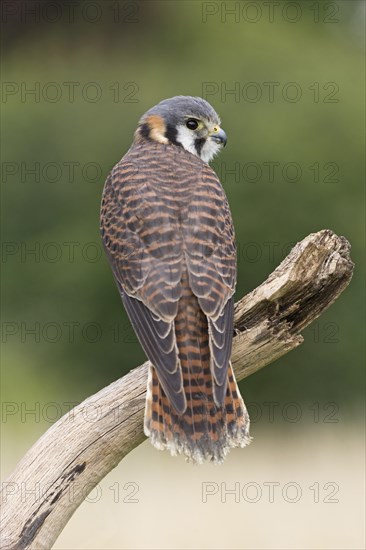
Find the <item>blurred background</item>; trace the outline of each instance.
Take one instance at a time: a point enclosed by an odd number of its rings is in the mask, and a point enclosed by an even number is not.
[[[2,456],[2,480],[37,438],[73,406],[146,360],[126,317],[99,239],[99,211],[102,188],[108,172],[129,148],[139,116],[162,99],[178,94],[203,96],[220,114],[229,145],[214,162],[231,204],[238,244],[238,272],[237,299],[260,284],[284,258],[294,244],[312,232],[327,228],[349,239],[356,268],[350,287],[324,315],[304,332],[305,342],[296,350],[239,384],[252,417],[253,444],[247,449],[234,451],[221,468],[206,466],[195,468],[154,449],[146,441],[112,472],[73,517],[56,544],[55,548],[364,548],[364,424],[364,259],[364,1],[230,2],[166,1],[6,1],[2,2],[2,99],[1,155],[2,159]],[[225,495],[225,490],[234,487],[238,494]],[[271,495],[269,483],[277,490]]]

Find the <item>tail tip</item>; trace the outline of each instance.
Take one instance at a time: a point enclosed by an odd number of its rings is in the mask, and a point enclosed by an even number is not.
[[[208,462],[219,465],[223,463],[225,459],[232,449],[237,448],[245,448],[251,443],[253,439],[249,434],[249,427],[242,427],[237,434],[228,434],[220,440],[215,442],[208,438],[203,441],[196,442],[186,439],[182,439],[177,436],[166,441],[161,432],[154,430],[150,431],[145,425],[144,433],[150,440],[152,445],[158,450],[162,451],[167,450],[171,456],[175,457],[179,455],[183,455],[187,462],[194,464],[202,464]]]

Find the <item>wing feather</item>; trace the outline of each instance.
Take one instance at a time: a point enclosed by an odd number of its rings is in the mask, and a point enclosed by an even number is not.
[[[227,375],[232,348],[233,328],[233,298],[236,282],[236,250],[234,230],[230,211],[226,196],[215,173],[208,167],[202,171],[202,183],[197,187],[196,196],[193,200],[195,204],[201,204],[203,213],[202,217],[197,216],[197,209],[191,214],[187,230],[188,250],[188,261],[190,285],[208,319],[209,337],[211,361],[211,371],[215,381],[214,390],[215,401],[220,406],[223,402],[225,397],[227,381]]]
[[[174,323],[182,293],[182,275],[187,272],[190,287],[208,321],[211,358],[211,369],[214,380],[215,401],[221,406],[225,396],[233,328],[233,296],[236,279],[236,253],[233,227],[226,197],[218,178],[211,168],[196,157],[178,148],[146,143],[134,146],[112,171],[105,184],[101,214],[101,228],[103,241],[125,307],[142,347],[156,369],[165,393],[178,412],[183,412],[186,406],[181,368],[175,332]]]

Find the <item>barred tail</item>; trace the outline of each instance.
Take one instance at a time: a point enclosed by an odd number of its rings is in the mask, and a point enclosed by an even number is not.
[[[249,428],[250,423],[247,411],[237,386],[231,365],[228,370],[228,381],[225,399],[222,407],[217,407],[213,399],[212,380],[208,361],[198,372],[193,372],[199,370],[182,365],[184,384],[187,401],[187,408],[181,416],[177,414],[166,396],[158,379],[155,369],[150,367],[145,415],[144,432],[150,438],[153,445],[160,450],[168,449],[172,455],[183,454],[188,460],[198,463],[209,461],[221,464],[231,448],[238,447],[243,447],[250,443]]]

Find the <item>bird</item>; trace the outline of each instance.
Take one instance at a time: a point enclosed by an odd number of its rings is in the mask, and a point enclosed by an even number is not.
[[[235,236],[231,213],[225,192],[216,174],[209,164],[214,157],[227,143],[227,136],[213,107],[204,98],[181,95],[162,100],[140,117],[131,147],[108,175],[103,191],[100,216],[102,241],[125,309],[140,343],[150,362],[144,420],[144,432],[158,450],[168,450],[172,456],[182,455],[190,462],[201,464],[207,462],[221,464],[233,447],[244,447],[250,443],[249,416],[236,382],[230,359],[233,335],[233,296],[235,291],[237,271]]]

